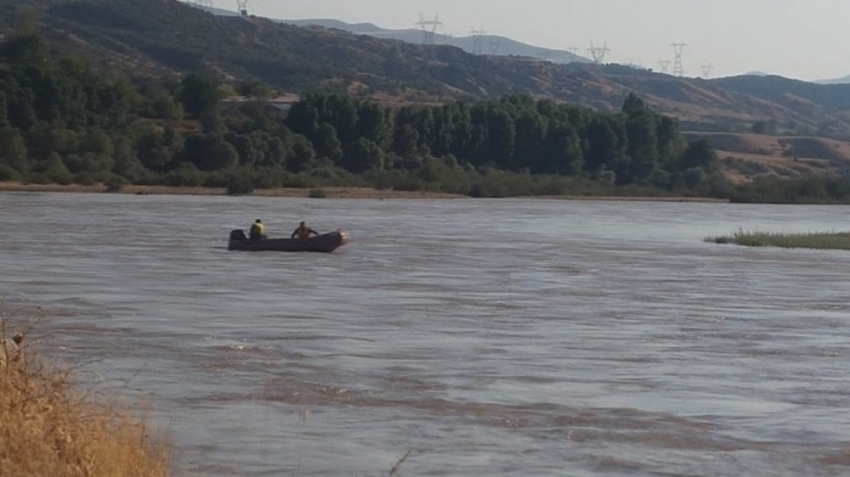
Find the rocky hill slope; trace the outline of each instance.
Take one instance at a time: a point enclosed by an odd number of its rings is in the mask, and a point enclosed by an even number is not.
[[[584,105],[601,110],[617,110],[630,92],[638,93],[651,107],[680,119],[685,129],[707,132],[749,132],[755,125],[780,134],[850,138],[850,85],[820,85],[771,76],[745,76],[712,80],[679,78],[618,65],[558,64],[534,58],[470,54],[457,47],[441,45],[429,47],[322,27],[302,27],[254,17],[227,17],[214,15],[174,0],[0,0],[0,29],[7,33],[13,26],[16,8],[32,4],[42,9],[41,30],[58,50],[86,55],[96,63],[109,64],[132,75],[178,75],[201,69],[225,79],[256,78],[284,92],[299,93],[314,90],[343,91],[388,102],[437,102],[450,98],[485,98],[520,92]]]

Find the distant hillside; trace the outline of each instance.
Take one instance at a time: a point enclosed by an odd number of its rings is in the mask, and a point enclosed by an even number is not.
[[[816,137],[775,136],[748,134],[714,133],[685,133],[689,141],[704,139],[717,151],[727,177],[736,182],[745,182],[757,176],[766,174],[789,178],[800,177],[804,175],[825,172],[836,174],[845,174],[850,166],[850,142],[840,141]]]
[[[555,63],[564,64],[576,62],[589,64],[590,60],[567,51],[538,47],[519,42],[502,36],[482,34],[478,36],[469,36],[455,37],[442,34],[433,33],[433,43],[437,45],[444,45],[457,47],[469,53],[478,53],[490,55],[509,56],[517,56],[541,59]],[[328,28],[333,28],[358,34],[363,34],[379,38],[400,40],[410,43],[419,44],[423,42],[424,35],[422,30],[414,29],[393,30],[380,28],[370,23],[350,24],[336,20],[326,19],[310,19],[308,20],[279,20],[285,23],[301,26],[320,26]]]
[[[688,130],[711,132],[747,132],[755,123],[766,123],[778,134],[850,137],[850,85],[820,85],[771,76],[744,76],[711,80],[680,78],[624,66],[573,63],[561,65],[526,57],[474,55],[454,46],[430,46],[354,34],[325,27],[301,27],[254,17],[218,16],[173,0],[0,0],[0,31],[8,33],[17,7],[34,4],[43,8],[42,30],[58,51],[84,54],[99,64],[109,64],[132,75],[176,75],[202,70],[226,80],[258,79],[284,92],[341,91],[390,103],[431,103],[453,98],[494,98],[515,92],[584,105],[603,111],[618,110],[629,93],[638,93],[652,108],[678,118]],[[351,27],[368,30],[368,23]]]
[[[520,56],[541,59],[561,64],[576,62],[589,63],[589,59],[566,51],[533,46],[504,37],[495,35],[488,35],[455,37],[438,33],[433,33],[433,44],[440,45],[455,46],[467,52],[492,55],[511,56]],[[377,38],[401,40],[410,43],[419,44],[423,42],[423,31],[419,29],[406,29],[398,30],[381,28],[371,23],[364,23],[352,24],[333,19],[311,19],[299,20],[271,19],[284,23],[304,27],[317,26],[336,29],[352,33],[372,36]],[[235,16],[236,12],[217,8],[197,7],[217,15],[228,16]]]
[[[824,80],[820,80],[816,81],[816,83],[821,84],[850,84],[850,75],[845,76],[840,78]]]

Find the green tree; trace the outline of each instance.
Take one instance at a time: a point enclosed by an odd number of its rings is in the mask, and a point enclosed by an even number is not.
[[[239,153],[233,145],[225,141],[221,141],[213,147],[209,153],[209,159],[205,163],[206,166],[210,168],[210,170],[220,170],[233,168],[239,164]]]
[[[8,103],[7,96],[5,91],[0,91],[0,130],[9,126],[8,119]]]
[[[596,115],[588,124],[585,129],[584,135],[587,142],[586,152],[584,156],[585,162],[584,169],[590,172],[595,172],[607,169],[611,171],[617,170],[625,160],[624,132],[620,133],[621,125],[614,119]]]
[[[399,156],[406,159],[409,159],[415,156],[419,139],[419,134],[413,126],[408,123],[396,128],[393,138],[392,150]]]
[[[9,128],[0,129],[0,163],[20,172],[27,172],[29,169],[29,165],[26,146],[23,138],[17,129]]]
[[[315,138],[312,142],[315,149],[316,157],[321,158],[326,158],[330,160],[335,164],[339,164],[343,157],[342,145],[340,140],[338,139],[337,132],[334,126],[323,121],[320,125]]]
[[[182,79],[179,99],[183,106],[184,110],[196,118],[209,111],[215,108],[223,96],[218,82],[214,78],[198,73],[192,73]]]
[[[15,32],[7,42],[5,48],[5,54],[8,61],[17,64],[36,65],[45,63],[48,58],[48,45],[46,40],[39,32],[40,11],[34,6],[24,6],[17,11]]]
[[[294,172],[299,172],[303,170],[306,165],[316,157],[316,155],[312,145],[306,137],[302,135],[294,135],[292,138],[292,144],[285,165],[287,170]]]
[[[73,180],[73,175],[62,160],[60,156],[55,152],[53,152],[48,155],[46,159],[38,165],[38,172],[42,174],[48,181],[60,184],[70,184]]]
[[[626,122],[627,146],[627,153],[630,160],[626,171],[617,171],[618,179],[621,183],[641,182],[649,178],[655,169],[658,161],[658,145],[654,118],[646,112],[641,112],[629,116]]]
[[[507,110],[503,107],[493,105],[488,112],[487,119],[487,128],[489,141],[487,149],[487,156],[496,164],[504,168],[510,167],[515,148],[516,134],[514,122]]]
[[[554,174],[574,175],[579,173],[583,170],[584,162],[583,154],[579,144],[580,140],[576,130],[568,123],[556,124],[547,136],[544,143],[544,154],[547,159],[547,161],[539,172]]]
[[[714,150],[706,140],[700,139],[689,143],[675,167],[678,170],[685,170],[695,168],[699,168],[705,171],[710,172],[715,169],[717,161],[717,156]]]
[[[382,169],[384,165],[384,154],[381,148],[371,140],[360,137],[349,148],[345,156],[346,161],[345,164],[347,170],[357,173],[363,172],[367,170]]]

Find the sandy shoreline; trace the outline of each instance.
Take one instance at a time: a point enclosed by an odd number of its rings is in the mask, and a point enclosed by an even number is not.
[[[466,195],[429,191],[411,191],[383,190],[359,187],[321,187],[327,198],[336,199],[470,199]],[[724,203],[729,201],[722,199],[683,197],[604,196],[562,195],[564,196],[535,196],[513,197],[517,199],[592,201],[664,202],[693,202]],[[140,195],[193,195],[197,196],[226,195],[226,188],[128,185],[114,193]],[[61,192],[84,193],[107,193],[106,186],[100,184],[92,185],[26,184],[7,182],[0,182],[0,192]],[[250,195],[261,197],[303,198],[309,197],[311,189],[301,188],[278,188],[274,189],[257,189]]]

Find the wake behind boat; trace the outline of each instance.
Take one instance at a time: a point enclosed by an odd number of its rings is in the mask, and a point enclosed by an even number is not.
[[[228,243],[228,250],[251,251],[307,252],[317,252],[330,253],[348,242],[350,238],[349,233],[342,229],[308,238],[267,238],[251,239],[246,236],[243,230],[239,229],[231,231]]]

